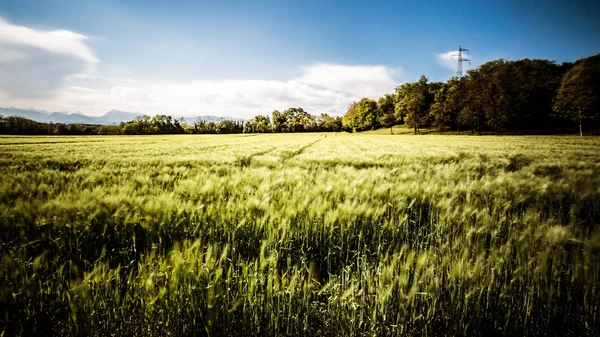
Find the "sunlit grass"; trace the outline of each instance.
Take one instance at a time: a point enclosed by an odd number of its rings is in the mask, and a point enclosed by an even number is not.
[[[597,335],[600,331],[600,230],[600,139],[567,137],[386,136],[373,134],[296,134],[274,135],[94,137],[0,137],[0,284],[0,333],[7,335],[107,335],[156,336],[307,335],[380,336],[384,335],[445,336],[466,335]]]

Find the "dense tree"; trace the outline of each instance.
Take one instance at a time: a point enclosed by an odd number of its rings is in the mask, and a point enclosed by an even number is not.
[[[451,124],[451,114],[449,113],[448,102],[448,85],[443,85],[438,89],[433,92],[434,98],[433,102],[430,107],[430,112],[433,125],[441,132],[445,129],[444,128]]]
[[[251,119],[246,122],[244,126],[244,132],[249,133],[267,133],[272,132],[271,122],[269,116],[265,115],[257,115]]]
[[[284,132],[284,129],[287,123],[287,118],[285,114],[276,110],[275,109],[272,113],[272,120],[271,118],[272,124],[272,128],[273,132],[279,133],[280,132]]]
[[[553,101],[564,74],[572,66],[569,62],[559,65],[547,60],[533,60],[525,59],[517,61],[506,62],[507,74],[506,76],[509,80],[505,83],[511,87],[511,112],[509,122],[507,126],[509,130],[524,130],[545,129],[553,127],[552,114]]]
[[[583,135],[583,126],[584,122],[589,121],[590,125],[590,133],[593,133],[593,123],[600,118],[600,54],[577,61],[574,65],[564,76],[557,93],[554,106],[554,110],[560,115],[575,121],[578,123],[580,135]]]
[[[558,65],[553,62],[542,60],[532,60],[506,61],[501,59],[483,64],[478,68],[469,71],[466,77],[456,81],[451,87],[460,87],[460,89],[449,95],[448,99],[451,107],[447,113],[456,112],[456,104],[452,101],[456,98],[463,102],[458,126],[466,126],[477,132],[488,130],[495,133],[500,132],[522,130],[546,129],[552,127],[552,101],[560,82],[561,77],[570,66],[569,64]],[[447,85],[454,81],[450,80]]]
[[[343,119],[344,126],[351,130],[356,131],[371,130],[376,128],[379,126],[378,117],[378,111],[377,102],[371,99],[363,98],[358,102],[351,105]]]
[[[398,100],[398,110],[405,123],[414,128],[415,135],[419,130],[419,128],[425,125],[429,118],[429,110],[432,99],[428,83],[428,80],[423,74],[417,82],[410,83],[406,83],[397,88]]]
[[[31,135],[92,135],[101,134],[100,131],[104,126],[95,125],[75,124],[49,123],[41,123],[26,118],[15,116],[4,117],[0,115],[0,134]]]
[[[377,102],[371,99],[363,98],[358,103],[356,108],[355,117],[358,121],[360,129],[365,130],[374,129],[379,126],[378,121],[378,115]]]
[[[184,119],[176,119],[171,116],[167,115],[157,115],[151,118],[151,128],[152,132],[159,134],[176,134],[184,132],[182,125]]]
[[[215,127],[215,123],[211,121],[210,121],[199,120],[194,123],[194,127],[192,131],[192,133],[199,134],[212,134],[216,133]]]
[[[158,115],[151,117],[145,115],[136,117],[133,121],[122,123],[121,124],[122,133],[128,135],[158,134],[175,134],[184,133],[184,129],[182,125],[183,121],[182,119],[175,119],[171,116],[167,115]]]
[[[103,125],[105,126],[101,126],[98,131],[98,134],[103,135],[118,135],[122,134],[122,131],[120,126],[118,125]]]
[[[465,95],[464,96],[464,104],[459,113],[458,119],[460,124],[464,127],[472,131],[470,132],[481,134],[485,126],[485,100],[484,95],[481,94],[481,90],[479,86],[481,85],[483,75],[475,71],[469,71],[464,84]]]
[[[458,131],[460,134],[460,127],[459,116],[461,111],[464,107],[466,102],[465,87],[465,78],[452,77],[445,85],[445,90],[443,97],[445,100],[443,107],[443,113],[446,115],[442,117],[445,123],[445,126]]]
[[[243,123],[241,122],[230,120],[226,119],[228,120],[222,120],[216,123],[215,126],[215,130],[217,134],[227,134],[242,133],[243,131]]]
[[[345,130],[350,131],[357,131],[358,126],[356,122],[358,121],[355,117],[356,108],[358,104],[359,103],[355,101],[351,103],[350,103],[345,114],[344,115],[342,121],[342,125]]]
[[[395,88],[395,92],[394,94],[395,100],[394,115],[396,120],[402,124],[405,124],[406,111],[403,99],[409,94],[411,83],[405,83]]]
[[[424,75],[416,82],[405,83],[397,87],[393,96],[395,100],[395,123],[408,123],[417,132],[420,127],[433,126],[440,130],[451,129],[459,131],[465,128],[478,133],[489,130],[493,133],[522,130],[547,129],[557,125],[558,120],[552,116],[552,100],[559,86],[561,77],[572,66],[567,63],[558,65],[551,61],[526,59],[517,61],[506,61],[502,59],[486,63],[476,69],[471,70],[462,78],[453,77],[445,83],[437,82],[429,83]],[[356,109],[349,109],[344,118],[346,127],[359,130],[363,127]],[[384,125],[388,117],[379,107],[377,125]],[[390,100],[390,96],[383,96],[380,105]],[[559,127],[565,127],[564,123]]]
[[[316,124],[313,117],[309,114],[302,108],[298,107],[293,107],[284,111],[283,114],[285,117],[286,122],[284,125],[283,132],[296,132],[311,131]]]
[[[300,121],[300,122],[302,126],[302,130],[306,132],[309,132],[318,131],[317,126],[316,118],[311,115],[307,114],[303,116],[302,117]]]
[[[182,119],[174,119],[173,117],[165,115],[158,115],[153,117],[145,116],[136,117],[134,120],[116,125],[95,125],[73,124],[51,123],[41,123],[21,117],[6,117],[0,116],[0,134],[7,134],[38,135],[132,135],[198,133],[204,134],[219,133],[242,133],[243,129],[243,121],[223,120],[217,123],[211,122],[207,122],[199,120],[192,125],[184,125]],[[268,131],[270,127],[267,121],[266,127]]]
[[[474,77],[474,80],[480,80],[474,83],[474,86],[479,88],[480,100],[486,103],[482,107],[485,117],[485,126],[494,133],[505,131],[508,123],[511,118],[510,115],[516,105],[517,98],[510,83],[510,67],[502,58],[500,60],[489,62],[481,66],[478,70],[481,76]]]
[[[328,132],[338,132],[342,130],[342,117],[336,116],[337,117],[329,116],[330,115],[323,113],[317,120],[317,126],[319,130],[319,131]]]
[[[377,121],[379,125],[386,128],[390,128],[390,133],[394,134],[393,133],[393,127],[397,121],[395,115],[395,99],[394,95],[390,94],[386,94],[380,98],[377,102],[377,113],[378,117]]]

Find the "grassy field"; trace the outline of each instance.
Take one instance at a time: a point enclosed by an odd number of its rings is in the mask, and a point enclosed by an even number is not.
[[[584,137],[388,136],[373,134],[294,134],[290,135],[57,137],[0,137],[0,336],[254,336],[315,336],[538,336],[596,336],[600,335],[600,138]]]

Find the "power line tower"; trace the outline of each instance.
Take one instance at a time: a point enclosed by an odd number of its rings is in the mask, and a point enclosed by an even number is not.
[[[460,46],[459,45],[459,49],[458,54],[454,54],[450,56],[452,57],[450,58],[457,57],[458,62],[457,63],[457,77],[461,78],[463,74],[462,67],[462,63],[465,62],[469,62],[469,66],[470,64],[470,60],[468,59],[463,58],[463,52],[466,52],[467,55],[469,55],[469,50],[465,49]]]

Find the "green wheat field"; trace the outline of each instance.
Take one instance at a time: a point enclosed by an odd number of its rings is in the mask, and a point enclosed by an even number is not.
[[[0,137],[0,336],[516,336],[599,336],[600,328],[600,138],[564,136],[420,136],[376,134],[205,135],[82,137]]]

